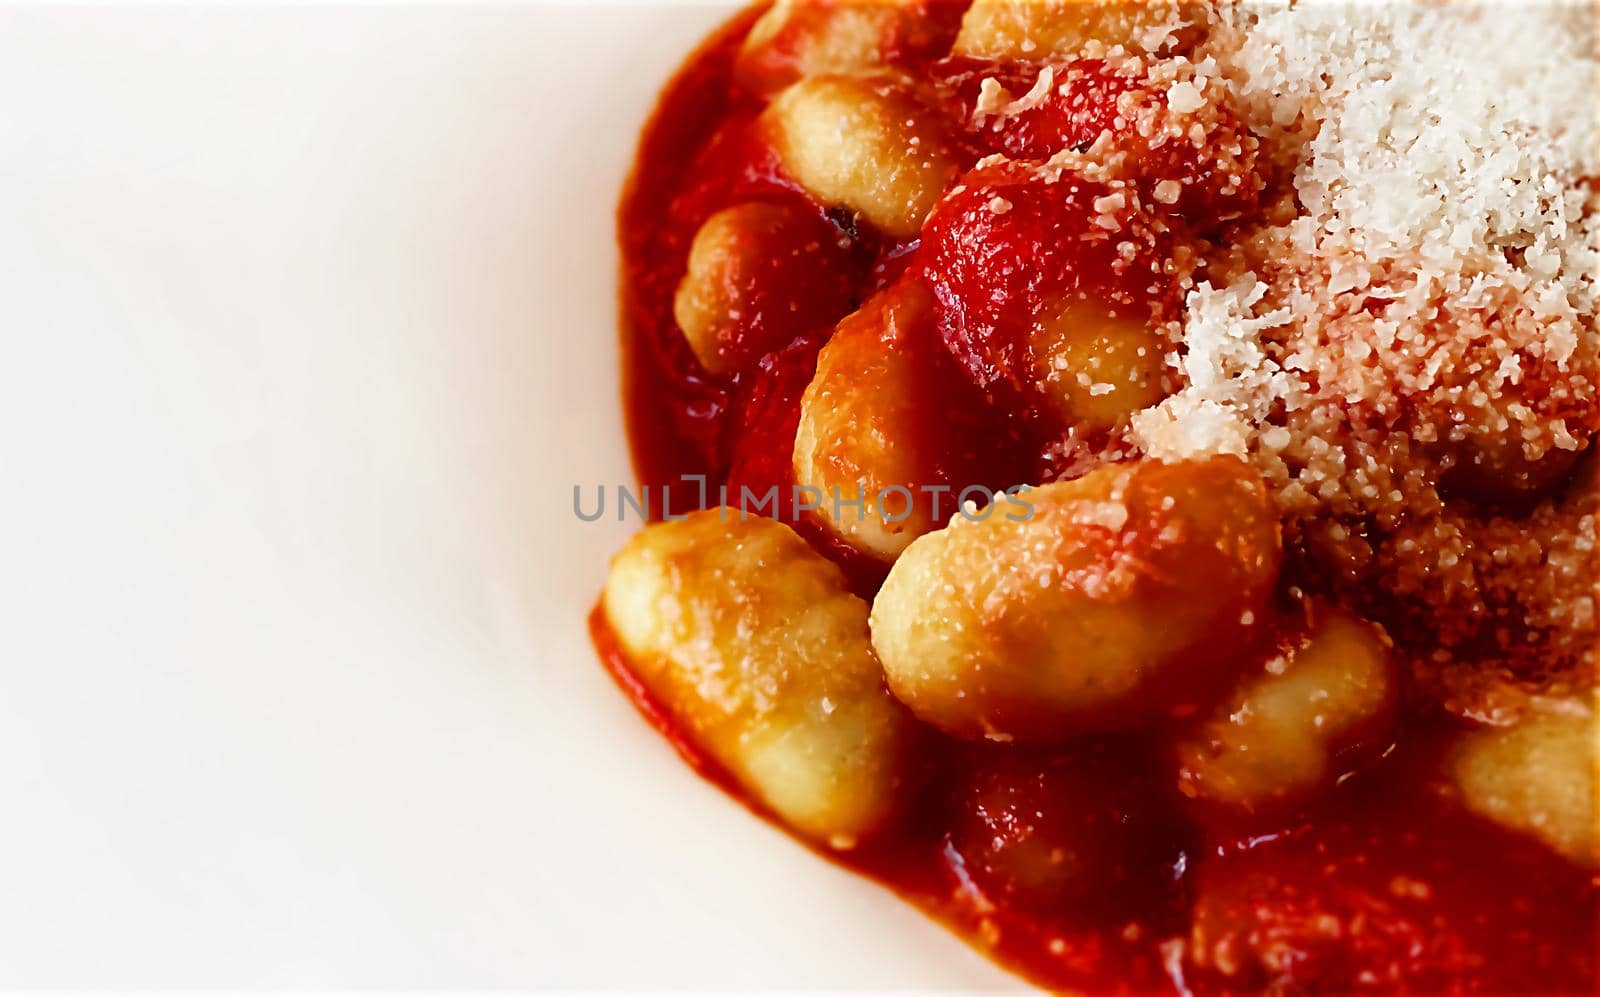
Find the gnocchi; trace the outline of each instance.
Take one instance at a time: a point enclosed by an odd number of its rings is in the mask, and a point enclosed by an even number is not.
[[[901,47],[930,51],[942,41],[947,46],[950,38],[922,4],[907,0],[777,0],[751,28],[738,53],[734,76],[750,91],[769,94],[803,78],[816,75],[864,73],[885,67]]]
[[[802,80],[780,93],[762,115],[765,134],[787,173],[821,204],[849,209],[890,237],[904,239],[916,236],[929,213],[956,176],[960,168],[938,116],[905,85],[888,76],[862,77],[823,75]]]
[[[1063,423],[1105,433],[1126,424],[1132,414],[1156,404],[1169,393],[1165,357],[1170,348],[1165,338],[1130,307],[1115,309],[1087,295],[1069,297],[1035,326],[1029,340],[1033,381],[1048,406]]]
[[[1395,672],[1388,637],[1379,627],[1332,607],[1312,606],[1307,631],[1238,686],[1233,694],[1177,742],[1180,789],[1187,796],[1225,812],[1259,813],[1304,798],[1339,774],[1334,766],[1336,755],[1359,745],[1371,745],[1386,732],[1396,699]]]
[[[1133,51],[1157,51],[1171,47],[1176,40],[1192,37],[1198,4],[1171,0],[974,0],[964,19],[954,47],[957,55],[1002,59],[1037,59],[1078,53],[1094,42],[1108,47],[1119,45]]]
[[[931,294],[918,282],[905,282],[881,294],[841,323],[820,355],[816,374],[803,399],[794,452],[794,480],[825,497],[816,510],[830,531],[859,552],[884,560],[893,560],[911,541],[936,527],[924,485],[950,485],[946,468],[956,457],[954,428],[938,416],[943,409],[938,400],[942,348],[933,325]]]
[[[1161,391],[1161,369],[1169,349],[1154,332],[1176,317],[1180,301],[1172,285],[1170,231],[1149,214],[1140,199],[1056,165],[996,160],[964,174],[958,187],[942,200],[923,232],[920,261],[938,302],[938,323],[948,349],[976,385],[1003,395],[1016,407],[1106,417],[1105,408],[1095,403],[1130,404]],[[1117,347],[1115,358],[1093,359],[1086,356],[1097,339]],[[1104,367],[1105,381],[1087,370],[1091,365]],[[1115,398],[1099,396],[1108,383]]]
[[[1141,725],[1224,694],[1242,667],[1238,651],[1261,621],[1282,553],[1275,510],[1259,477],[1240,460],[1220,458],[1172,465],[1148,461],[1102,469],[1076,481],[1053,484],[993,504],[982,518],[956,517],[946,529],[916,540],[895,563],[871,611],[872,638],[893,691],[921,720],[959,737],[1050,741],[1089,731]]]
[[[831,324],[849,307],[848,262],[839,234],[813,214],[785,205],[755,201],[726,209],[707,219],[697,232],[689,254],[686,271],[674,297],[674,316],[701,367],[717,377],[742,371],[762,355],[783,346],[802,333]]]
[[[1537,713],[1508,728],[1484,728],[1461,737],[1451,757],[1448,769],[1465,807],[1492,821],[1535,838],[1573,862],[1590,869],[1600,867],[1596,841],[1597,803],[1596,785],[1600,778],[1600,730],[1590,712],[1573,704],[1570,711]]]
[[[842,573],[783,524],[723,508],[701,511],[683,520],[653,525],[635,536],[614,559],[602,599],[603,613],[637,677],[672,718],[755,799],[798,832],[835,848],[850,848],[892,822],[910,786],[906,764],[915,726],[885,689],[881,669],[867,638],[867,605],[846,590]]]
[[[1138,746],[1114,741],[1088,741],[1058,753],[1006,752],[985,759],[957,790],[951,845],[966,874],[991,900],[1031,909],[1048,909],[1093,902],[1128,904],[1166,859],[1168,814],[1140,787],[1147,774]]]

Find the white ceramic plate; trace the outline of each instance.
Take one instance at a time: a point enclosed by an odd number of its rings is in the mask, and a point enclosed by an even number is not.
[[[617,402],[612,204],[655,89],[726,8],[577,6],[0,10],[0,703],[0,883],[0,986],[189,986],[921,988],[1016,985],[894,897],[817,859],[698,780],[637,717],[592,658],[583,619],[627,526],[577,523],[570,489],[629,480]]]

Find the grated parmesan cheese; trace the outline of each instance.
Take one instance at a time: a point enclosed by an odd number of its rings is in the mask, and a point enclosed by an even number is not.
[[[1046,66],[1041,69],[1035,83],[1028,92],[1019,98],[1013,99],[1009,91],[997,80],[991,77],[983,79],[973,113],[973,124],[980,125],[992,117],[997,128],[1006,119],[1033,109],[1048,99],[1054,84],[1054,67]]]
[[[1596,569],[1593,507],[1546,502],[1532,522],[1475,513],[1445,499],[1443,480],[1455,467],[1487,467],[1503,477],[1586,447],[1600,426],[1600,196],[1600,122],[1594,10],[1576,5],[1458,6],[1401,3],[1349,4],[1305,0],[1232,7],[1198,59],[1217,68],[1198,82],[1224,86],[1286,181],[1262,222],[1215,252],[1188,295],[1178,358],[1181,390],[1132,419],[1132,443],[1166,461],[1231,453],[1253,461],[1274,487],[1292,546],[1427,632],[1441,696],[1460,712],[1492,716],[1509,687],[1592,686]],[[1167,102],[1177,111],[1202,99],[1198,85],[1182,79],[1168,87]],[[1491,664],[1459,669],[1452,663],[1468,649]],[[1180,192],[1156,187],[1159,202]]]

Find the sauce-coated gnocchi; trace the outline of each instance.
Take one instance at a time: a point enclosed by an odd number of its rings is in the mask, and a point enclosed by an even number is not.
[[[937,527],[925,485],[950,487],[949,464],[959,459],[959,441],[939,392],[944,358],[933,323],[931,295],[918,282],[905,282],[879,295],[854,315],[844,320],[820,355],[816,374],[804,397],[794,451],[795,483],[815,488],[823,498],[816,511],[832,532],[863,554],[891,561],[913,540]]]
[[[1269,658],[1262,670],[1245,678],[1232,695],[1177,743],[1180,786],[1185,795],[1224,811],[1263,812],[1305,798],[1340,774],[1334,763],[1340,753],[1362,745],[1373,746],[1385,732],[1395,704],[1395,668],[1388,639],[1381,628],[1332,607],[1312,606],[1306,632],[1293,638],[1287,648]]]
[[[919,718],[947,732],[969,738],[1057,740],[1088,731],[1140,725],[1224,694],[1245,663],[1238,652],[1260,622],[1279,566],[1280,544],[1275,512],[1258,477],[1240,461],[1223,457],[1206,462],[1165,465],[1153,461],[1107,468],[1075,481],[1045,486],[995,504],[981,521],[956,516],[947,528],[915,541],[897,561],[872,608],[872,638],[894,692]]]
[[[805,77],[830,74],[860,74],[883,68],[896,59],[912,55],[936,57],[948,51],[955,25],[945,9],[951,6],[946,0],[777,0],[752,26],[739,51],[733,75],[752,92],[769,94]]]
[[[891,3],[831,3],[814,0],[777,0],[752,27],[740,50],[735,72],[743,85],[759,92],[774,92],[798,80],[813,75],[854,73],[882,67],[887,61],[887,49],[900,11]]]
[[[1596,788],[1600,775],[1600,727],[1587,709],[1572,703],[1567,712],[1537,713],[1510,727],[1482,729],[1461,738],[1449,765],[1460,798],[1470,810],[1511,829],[1533,836],[1572,861],[1591,869],[1600,866],[1595,830],[1600,820]]]
[[[757,358],[790,342],[797,335],[831,323],[844,311],[849,300],[846,279],[848,264],[840,236],[814,214],[783,204],[752,202],[721,210],[702,224],[691,247],[686,271],[674,298],[674,317],[704,370],[720,377],[746,369]]]
[[[765,133],[789,175],[819,202],[852,210],[881,231],[895,238],[912,238],[959,171],[946,130],[937,115],[902,83],[889,76],[857,77],[832,75],[807,78],[778,94],[764,115]]]
[[[1200,5],[1172,0],[974,0],[964,19],[954,48],[957,54],[992,58],[1037,59],[1079,51],[1096,41],[1106,46],[1120,45],[1134,51],[1154,51],[1169,47],[1175,39],[1192,35],[1191,26]]]
[[[1037,910],[1070,908],[1088,903],[1111,904],[1120,909],[1134,909],[1149,882],[1172,856],[1162,853],[1170,844],[1161,830],[1171,821],[1158,799],[1137,789],[1147,778],[1145,759],[1137,745],[1116,740],[1088,739],[1061,752],[991,749],[956,791],[956,816],[949,843],[980,890],[991,900]]]
[[[885,690],[881,670],[867,638],[867,605],[846,590],[842,573],[784,525],[727,509],[712,509],[640,531],[614,559],[602,601],[605,616],[636,675],[671,716],[754,797],[798,832],[836,848],[848,848],[888,825],[909,790],[906,762],[915,733],[907,715]]]
[[[1135,413],[1156,404],[1168,393],[1165,357],[1170,348],[1165,338],[1132,308],[1113,309],[1087,296],[1071,297],[1036,323],[1029,341],[1035,386],[1064,424],[1104,432],[1122,426]]]

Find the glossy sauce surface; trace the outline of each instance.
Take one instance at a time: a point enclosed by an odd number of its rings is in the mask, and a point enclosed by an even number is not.
[[[1107,737],[1044,750],[962,742],[928,731],[916,804],[894,833],[853,852],[820,854],[878,880],[1017,973],[1047,988],[1115,992],[1254,990],[1273,980],[1309,989],[1594,991],[1600,924],[1595,880],[1535,845],[1463,812],[1440,782],[1440,753],[1459,722],[1415,710],[1402,718],[1381,759],[1308,806],[1242,826],[1194,814],[1157,746]],[[813,212],[838,231],[852,261],[853,307],[923,260],[918,243],[885,240],[814,204],[785,177],[750,128],[764,101],[740,91],[731,78],[737,46],[758,12],[746,12],[713,37],[667,88],[645,134],[619,217],[623,253],[624,401],[636,470],[652,495],[652,515],[675,514],[718,503],[719,485],[787,488],[799,402],[830,328],[813,329],[732,379],[716,381],[704,375],[674,322],[672,302],[695,231],[714,212],[749,199],[781,203]],[[597,610],[590,625],[604,664],[644,715],[700,773],[737,796],[733,783],[683,735],[632,673]],[[1127,861],[1061,882],[1028,879],[1030,841],[1071,858],[1087,798],[1102,823],[1084,854],[1111,847]],[[1027,479],[1030,428],[1004,423],[975,402],[970,409],[997,442],[980,477],[997,486]],[[871,598],[884,569],[852,555],[816,528],[801,528],[809,541],[844,566],[858,595]],[[1071,124],[1039,118],[1008,140],[1024,152],[1037,131],[1058,137]],[[970,67],[954,59],[939,69],[960,88]],[[1032,815],[1021,829],[994,813]]]

